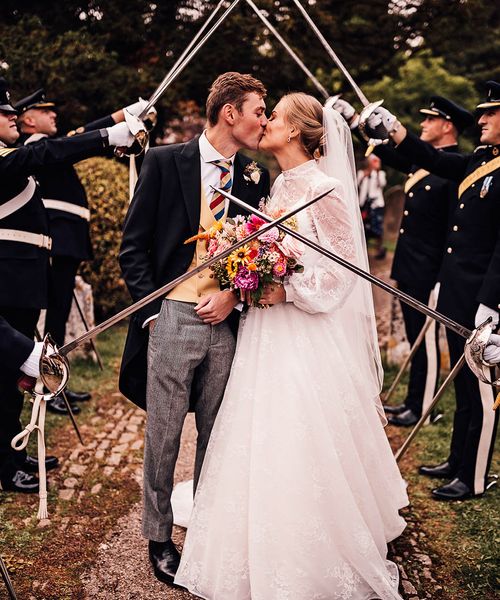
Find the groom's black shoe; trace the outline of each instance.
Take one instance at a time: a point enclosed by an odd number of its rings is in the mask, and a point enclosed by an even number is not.
[[[154,572],[155,577],[162,582],[173,585],[175,576],[180,562],[180,555],[172,540],[168,540],[164,542],[149,541],[149,556]]]

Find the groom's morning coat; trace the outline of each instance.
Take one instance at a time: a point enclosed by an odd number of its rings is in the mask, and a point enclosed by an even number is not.
[[[120,263],[124,278],[134,302],[144,297],[187,271],[191,264],[195,250],[195,243],[185,245],[184,241],[199,232],[200,219],[201,177],[199,143],[197,137],[186,143],[159,147],[149,150],[144,160],[133,198],[125,221],[120,256]],[[122,393],[140,407],[145,408],[146,398],[148,327],[143,328],[144,320],[159,313],[163,296],[143,307],[131,317],[120,372],[119,386]],[[257,208],[260,199],[269,195],[269,173],[261,168],[262,175],[258,184],[244,181],[243,170],[251,160],[239,153],[235,155],[232,194]],[[228,217],[245,212],[234,205],[230,205]]]

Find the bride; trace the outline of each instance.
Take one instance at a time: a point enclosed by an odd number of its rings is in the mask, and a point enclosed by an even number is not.
[[[176,583],[209,600],[399,600],[397,566],[386,559],[388,542],[400,535],[406,524],[397,511],[408,503],[405,487],[383,429],[385,423],[379,397],[382,375],[370,285],[310,248],[303,248],[304,273],[295,273],[284,286],[269,286],[260,302],[273,305],[266,310],[251,307],[241,322],[232,371],[211,437],[195,499]],[[299,232],[367,271],[368,264],[355,187],[355,169],[350,132],[340,115],[304,93],[293,93],[282,98],[273,111],[259,148],[273,153],[282,169],[265,209],[271,215],[288,210],[333,187],[334,191],[296,216]]]

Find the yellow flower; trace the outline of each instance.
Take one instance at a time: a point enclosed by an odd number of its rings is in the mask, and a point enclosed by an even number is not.
[[[226,270],[230,276],[234,277],[236,275],[239,265],[248,265],[251,261],[251,250],[248,245],[244,245],[231,253],[228,258],[226,266]]]

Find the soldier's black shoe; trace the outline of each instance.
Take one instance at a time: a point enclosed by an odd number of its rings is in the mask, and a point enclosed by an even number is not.
[[[39,462],[37,457],[27,456],[22,466],[23,470],[27,473],[38,473]],[[53,456],[47,456],[45,460],[45,467],[47,471],[57,468],[59,465],[59,461],[57,457]]]
[[[406,409],[405,411],[398,414],[394,416],[390,416],[388,420],[390,424],[398,426],[410,426],[415,424],[419,421],[419,417],[409,409]]]
[[[47,402],[47,410],[56,414],[63,415],[67,415],[68,411],[65,403],[61,395],[57,395],[51,400]],[[71,409],[74,414],[78,414],[81,410],[77,405],[70,402]]]
[[[154,574],[156,578],[164,583],[173,585],[175,576],[180,563],[180,555],[172,540],[168,540],[165,542],[161,542],[149,541],[149,555],[150,561],[153,567]]]
[[[66,396],[68,400],[69,401],[73,403],[76,402],[87,401],[91,399],[91,394],[87,392],[76,392],[66,389],[65,392]]]
[[[401,404],[393,406],[389,405],[385,405],[383,406],[385,413],[390,414],[399,414],[407,410],[407,408],[405,404]]]
[[[5,491],[10,491],[26,493],[38,493],[39,489],[39,479],[34,475],[18,469],[13,476],[9,478],[1,478],[0,483],[1,489]]]
[[[449,501],[458,500],[464,500],[476,496],[476,497],[482,495],[482,494],[475,495],[466,484],[457,478],[455,478],[449,483],[436,489],[432,490],[432,497],[439,500],[445,500]]]
[[[435,424],[436,423],[444,417],[443,413],[436,410],[437,411],[432,411],[429,418],[431,424]]]
[[[452,468],[452,467],[448,461],[447,461],[435,466],[420,466],[418,472],[423,475],[435,478],[442,478],[449,479],[454,477],[456,473],[456,469]]]

